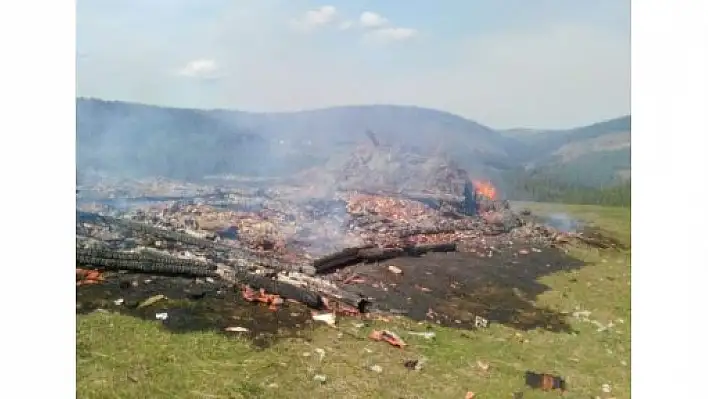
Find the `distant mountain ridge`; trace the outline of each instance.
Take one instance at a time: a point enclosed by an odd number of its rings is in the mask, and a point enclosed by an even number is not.
[[[366,132],[371,130],[379,141],[421,154],[444,154],[475,176],[499,180],[504,172],[523,166],[552,165],[556,162],[581,159],[588,154],[602,153],[603,146],[624,149],[623,136],[610,139],[602,137],[629,129],[629,117],[564,131],[550,131],[529,135],[497,130],[446,112],[410,106],[380,105],[347,106],[288,113],[254,113],[225,110],[203,110],[170,108],[115,101],[77,98],[77,167],[78,171],[95,170],[131,177],[157,175],[178,178],[198,178],[206,175],[225,174],[275,175],[289,173],[324,164],[330,159],[348,154],[356,147],[369,142]]]
[[[568,181],[583,181],[590,186],[604,185],[631,178],[631,116],[625,116],[582,127],[565,130],[523,131],[516,130],[502,132],[502,135],[518,142],[515,153],[511,155],[527,169]]]

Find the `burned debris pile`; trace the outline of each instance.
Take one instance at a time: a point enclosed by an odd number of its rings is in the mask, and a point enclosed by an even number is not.
[[[394,150],[378,143],[374,147],[361,149],[336,166],[302,174],[266,188],[250,186],[242,182],[213,187],[189,186],[190,196],[177,198],[161,194],[159,187],[166,186],[171,193],[180,185],[162,179],[140,187],[150,187],[148,195],[141,197],[132,189],[130,199],[117,197],[114,189],[107,200],[100,200],[101,187],[93,190],[91,200],[79,202],[77,213],[77,285],[84,281],[85,270],[113,273],[127,272],[200,278],[216,278],[242,287],[243,298],[257,302],[264,297],[271,307],[278,305],[271,295],[297,301],[318,310],[336,309],[349,315],[377,309],[377,305],[360,290],[353,290],[336,270],[361,263],[375,264],[399,257],[420,257],[428,253],[465,252],[487,257],[492,252],[515,247],[521,242],[540,246],[561,243],[567,235],[528,220],[512,211],[507,203],[498,199],[494,187],[488,182],[472,180],[465,171],[439,157],[425,157]]]

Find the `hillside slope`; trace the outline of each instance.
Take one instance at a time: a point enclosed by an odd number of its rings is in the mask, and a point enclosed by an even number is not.
[[[260,153],[268,151],[269,145],[260,135],[229,125],[196,110],[163,108],[126,103],[78,99],[77,104],[77,169],[82,172],[99,171],[123,177],[163,176],[177,178],[195,178],[227,170],[240,173],[256,173]]]
[[[101,171],[115,176],[132,177],[157,176],[192,179],[216,174],[279,175],[292,174],[309,168],[330,165],[338,159],[345,159],[359,147],[375,145],[366,132],[372,133],[380,145],[423,156],[443,155],[476,177],[491,179],[503,188],[509,174],[532,172],[575,183],[580,178],[586,185],[601,185],[630,175],[630,116],[575,129],[560,131],[530,131],[526,129],[499,132],[470,120],[445,112],[416,107],[384,105],[349,106],[288,113],[252,113],[224,110],[176,109],[122,102],[78,98],[77,103],[77,168],[78,172]]]
[[[631,116],[626,116],[583,127],[568,130],[532,131],[518,129],[502,132],[502,135],[518,142],[512,152],[512,157],[524,166],[524,170],[538,174],[548,175],[560,180],[573,183],[580,182],[589,186],[611,184],[631,177]]]
[[[158,175],[182,178],[224,173],[279,174],[288,173],[323,164],[332,158],[348,154],[358,145],[369,143],[366,132],[371,130],[382,143],[401,146],[407,151],[422,153],[443,153],[457,161],[463,167],[479,175],[493,177],[497,169],[511,164],[507,151],[509,140],[490,128],[448,113],[415,107],[393,106],[355,106],[289,113],[262,114],[220,110],[177,109],[91,99],[77,99],[77,161],[79,170],[93,169],[134,176]]]

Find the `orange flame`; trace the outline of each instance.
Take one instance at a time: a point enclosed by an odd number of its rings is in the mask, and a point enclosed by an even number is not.
[[[473,183],[478,194],[488,198],[492,200],[496,200],[496,188],[489,181],[485,181],[475,180]]]

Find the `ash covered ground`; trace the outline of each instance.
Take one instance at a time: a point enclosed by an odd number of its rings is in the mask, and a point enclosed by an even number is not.
[[[337,317],[385,318],[395,314],[458,328],[472,329],[491,321],[522,329],[543,328],[555,331],[568,331],[563,315],[534,306],[534,298],[549,288],[538,282],[540,276],[581,267],[582,263],[566,255],[563,245],[575,239],[599,246],[613,246],[617,243],[546,225],[526,212],[514,212],[489,183],[476,180],[442,157],[423,156],[376,144],[362,147],[349,157],[287,178],[260,179],[228,176],[214,177],[195,182],[182,182],[159,178],[139,180],[100,179],[81,183],[77,194],[77,313],[106,309],[160,321],[176,332],[239,326],[260,345],[282,336],[296,335],[315,318],[332,321]]]

